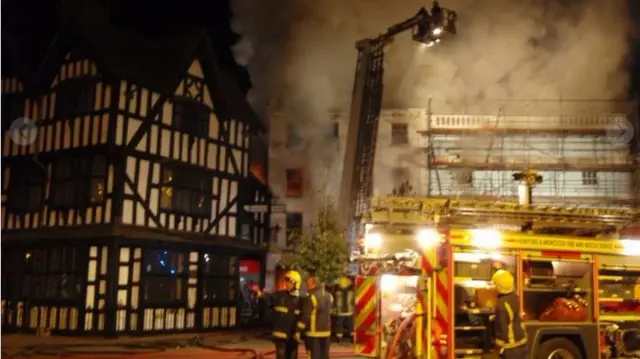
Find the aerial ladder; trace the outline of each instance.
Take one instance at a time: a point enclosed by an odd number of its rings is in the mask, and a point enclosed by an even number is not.
[[[372,192],[374,159],[376,147],[376,142],[382,103],[385,47],[398,35],[406,31],[412,31],[412,38],[427,47],[435,46],[448,34],[456,34],[456,12],[440,7],[436,0],[430,12],[423,7],[412,17],[390,27],[383,33],[375,37],[363,39],[357,42],[356,46],[358,53],[350,116],[341,185],[338,217],[343,227],[348,229],[352,240],[358,231],[358,220],[367,210]]]

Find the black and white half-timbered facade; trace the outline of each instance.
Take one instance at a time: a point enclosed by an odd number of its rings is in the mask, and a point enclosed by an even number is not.
[[[14,76],[12,71],[3,71],[2,86],[2,328],[27,331],[47,328],[53,332],[105,334],[146,333],[213,330],[237,326],[241,300],[238,262],[245,258],[263,260],[269,231],[268,214],[249,214],[243,209],[246,204],[269,203],[269,188],[250,172],[253,141],[264,129],[229,74],[219,68],[206,31],[167,38],[144,38],[111,25],[106,18],[93,13],[69,17],[34,78]],[[15,142],[9,123],[20,116],[35,122],[38,134],[31,143]]]

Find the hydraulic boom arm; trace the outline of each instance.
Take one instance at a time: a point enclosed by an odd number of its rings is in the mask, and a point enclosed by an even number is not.
[[[408,30],[412,30],[414,40],[421,42],[430,47],[440,41],[440,36],[444,33],[455,33],[456,13],[442,8],[435,2],[430,14],[424,7],[414,16],[389,28],[386,32],[374,38],[369,38],[358,41],[356,45],[358,52],[349,123],[339,200],[338,217],[342,225],[349,230],[351,239],[358,232],[357,224],[360,217],[367,209],[373,186],[373,169],[379,118],[381,111],[383,88],[383,75],[384,47],[397,35]]]

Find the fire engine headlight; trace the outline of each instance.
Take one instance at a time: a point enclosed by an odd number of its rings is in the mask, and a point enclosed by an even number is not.
[[[416,238],[419,244],[423,248],[430,248],[436,246],[440,241],[440,233],[433,229],[421,229],[416,234]]]
[[[640,240],[624,239],[620,241],[623,247],[623,254],[633,256],[640,255]]]
[[[375,250],[380,248],[382,244],[382,235],[378,233],[367,233],[364,238],[364,245],[366,249],[371,249]]]
[[[490,229],[483,229],[479,230],[472,230],[472,245],[479,248],[492,249],[499,248],[502,243],[502,237],[499,231]]]

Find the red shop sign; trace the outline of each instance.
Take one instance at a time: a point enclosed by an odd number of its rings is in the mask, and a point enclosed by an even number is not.
[[[241,260],[239,264],[239,270],[240,274],[259,274],[261,271],[261,265],[259,260]]]

